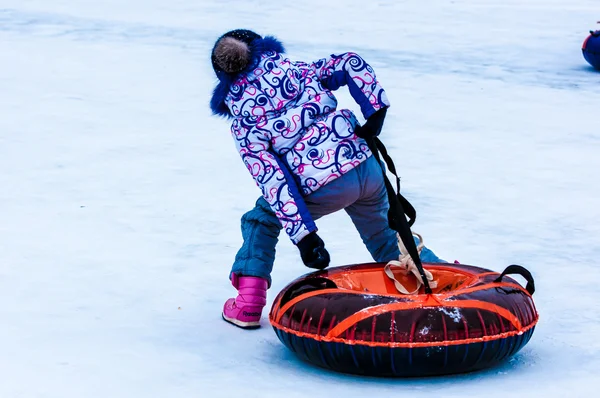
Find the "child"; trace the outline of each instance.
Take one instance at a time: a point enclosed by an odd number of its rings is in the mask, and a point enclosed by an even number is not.
[[[317,232],[315,221],[323,216],[344,209],[350,217],[372,257],[377,263],[397,260],[400,254],[396,232],[389,228],[387,216],[389,205],[381,166],[372,154],[365,139],[379,135],[389,103],[385,92],[379,83],[371,66],[355,53],[332,55],[312,63],[295,62],[285,58],[283,45],[272,36],[262,37],[250,30],[233,30],[218,38],[212,52],[212,65],[219,80],[211,101],[211,108],[215,114],[232,118],[231,132],[241,157],[262,193],[254,208],[242,217],[243,244],[236,257],[229,276],[239,295],[226,301],[222,315],[226,321],[243,328],[258,327],[263,308],[266,304],[266,292],[272,282],[270,278],[279,234],[282,228],[298,248],[304,265],[314,269],[324,269],[329,265],[330,256]],[[337,110],[337,101],[331,91],[347,85],[367,122],[361,127],[351,110]],[[435,262],[442,261],[426,248],[421,254],[422,261]]]

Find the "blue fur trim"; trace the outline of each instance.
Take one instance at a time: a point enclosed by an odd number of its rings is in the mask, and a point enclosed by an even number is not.
[[[278,53],[286,53],[282,43],[277,39],[273,36],[265,36],[264,38],[253,41],[250,48],[251,54],[251,59],[254,61],[245,69],[245,73],[246,72],[254,68],[260,59],[260,57],[263,53],[271,51]]]
[[[231,85],[234,81],[230,77],[223,73],[224,76],[219,82],[213,91],[211,99],[210,104],[211,109],[214,115],[225,117],[230,117],[232,116],[229,109],[226,105],[224,101],[229,91]]]
[[[232,117],[229,109],[224,102],[229,92],[230,87],[241,74],[247,73],[254,69],[259,63],[263,53],[271,51],[281,53],[285,52],[283,45],[279,40],[272,36],[265,36],[264,38],[255,40],[250,47],[251,54],[250,55],[251,63],[242,71],[235,74],[230,74],[223,72],[216,72],[219,82],[213,91],[210,104],[213,114],[226,117]]]

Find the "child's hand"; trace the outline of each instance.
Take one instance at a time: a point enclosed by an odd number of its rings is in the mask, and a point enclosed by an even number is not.
[[[323,240],[314,231],[304,237],[301,241],[296,244],[300,252],[303,262],[307,267],[321,270],[325,268],[329,265],[330,259],[329,253],[325,248]]]
[[[364,139],[368,139],[376,137],[380,134],[387,111],[387,107],[380,109],[371,115],[363,126],[357,125],[354,131],[355,135],[359,137]]]

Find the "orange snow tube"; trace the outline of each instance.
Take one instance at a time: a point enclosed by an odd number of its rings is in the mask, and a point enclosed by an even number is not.
[[[319,366],[342,372],[378,376],[425,376],[467,372],[491,366],[513,355],[523,347],[532,336],[538,317],[533,300],[534,282],[530,273],[521,266],[511,265],[501,274],[482,268],[459,264],[423,264],[425,269],[431,273],[436,284],[431,294],[425,294],[422,289],[416,294],[399,294],[394,281],[384,273],[385,263],[364,264],[332,268],[306,275],[294,281],[281,291],[274,301],[269,317],[271,324],[282,343],[301,358]],[[415,277],[396,271],[393,276],[410,292],[417,287]],[[519,274],[528,281],[524,288],[507,274]]]

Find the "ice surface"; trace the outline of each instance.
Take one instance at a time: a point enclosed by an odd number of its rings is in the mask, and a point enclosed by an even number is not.
[[[316,1],[66,0],[1,0],[0,11],[0,398],[264,397],[433,397],[563,397],[593,396],[600,364],[600,298],[597,259],[600,255],[600,134],[599,129],[600,77],[581,56],[581,44],[600,16],[597,0]],[[331,373],[298,361],[279,341],[269,326],[247,333],[220,320],[221,304],[234,293],[226,275],[240,242],[239,219],[260,194],[234,149],[225,120],[210,116],[208,101],[215,82],[208,56],[215,39],[224,31],[241,26],[280,37],[292,59],[314,60],[335,52],[356,51],[373,65],[392,103],[383,137],[402,175],[403,191],[419,211],[414,229],[439,256],[500,271],[513,262],[528,267],[537,279],[536,302],[541,318],[531,342],[509,362],[487,371],[451,377],[403,380],[363,378]],[[337,265],[371,260],[347,216],[341,212],[319,221],[320,232]],[[306,272],[293,245],[282,235],[269,300],[291,280]],[[346,93],[339,94],[342,105],[357,109]]]

